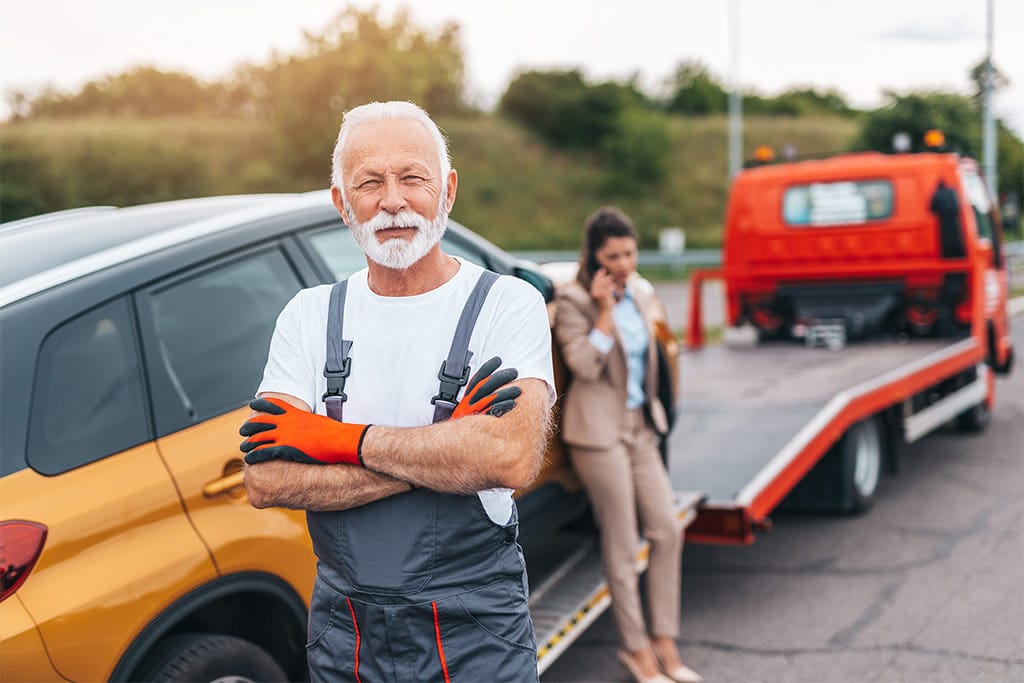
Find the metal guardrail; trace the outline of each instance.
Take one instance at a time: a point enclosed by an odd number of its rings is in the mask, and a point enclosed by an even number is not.
[[[1008,274],[1008,285],[1011,293],[1024,289],[1024,242],[1018,241],[1005,244],[1004,252],[1006,259]]]
[[[662,266],[675,267],[697,266],[704,267],[721,265],[721,249],[688,249],[680,254],[666,254],[656,250],[641,250],[638,255],[638,263],[640,267],[658,267]],[[1004,251],[1007,261],[1011,290],[1024,289],[1024,241],[1015,241],[1004,244]],[[511,253],[518,258],[540,264],[555,262],[574,262],[578,260],[579,251],[516,251]]]
[[[640,267],[651,266],[715,266],[721,264],[721,249],[687,249],[681,254],[665,254],[655,250],[641,250],[638,254],[638,262]],[[513,255],[518,258],[540,264],[555,262],[576,262],[579,257],[579,251],[512,251]]]

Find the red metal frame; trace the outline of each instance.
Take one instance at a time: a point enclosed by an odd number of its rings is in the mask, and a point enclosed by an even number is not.
[[[940,263],[906,263],[898,269],[901,274],[911,272],[923,274],[953,272],[969,272],[974,304],[970,341],[962,350],[934,364],[916,371],[862,395],[854,396],[746,506],[731,507],[720,502],[712,502],[698,509],[698,516],[687,531],[687,538],[695,542],[749,544],[754,540],[753,529],[768,523],[767,516],[842,435],[854,424],[908,399],[920,391],[983,361],[985,357],[984,259],[961,259]],[[706,280],[752,277],[750,268],[699,269],[691,273],[689,323],[687,331],[687,346],[695,351],[705,345],[701,302],[703,285]],[[804,278],[820,272],[815,266],[785,270],[785,274]],[[756,274],[775,278],[781,269],[759,269]],[[994,395],[994,385],[989,372],[987,404],[991,405]],[[830,266],[828,271],[834,275],[837,268]],[[888,266],[876,270],[888,271]]]

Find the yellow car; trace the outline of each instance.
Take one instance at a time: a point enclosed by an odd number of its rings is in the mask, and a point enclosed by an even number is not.
[[[260,378],[277,313],[298,289],[342,278],[365,263],[323,191],[309,194],[214,197],[120,209],[101,207],[59,212],[0,226],[0,562],[3,568],[0,601],[0,680],[138,681],[293,680],[305,680],[306,611],[314,577],[314,560],[302,512],[252,509],[241,486],[238,428]],[[538,524],[551,528],[579,510],[579,488],[556,439],[538,483],[519,497],[524,530]],[[453,221],[444,239],[444,250],[502,273],[520,276],[551,297],[551,282]]]

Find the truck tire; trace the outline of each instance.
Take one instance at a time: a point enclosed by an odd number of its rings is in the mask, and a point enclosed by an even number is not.
[[[977,433],[985,430],[991,420],[991,412],[984,401],[959,414],[956,418],[956,422],[957,426],[960,431]]]
[[[842,498],[839,506],[847,512],[856,513],[864,511],[872,504],[880,478],[883,463],[885,443],[884,426],[878,418],[870,417],[853,425],[844,435],[839,445],[841,464],[838,471],[843,480],[837,488]]]
[[[145,674],[139,679],[159,683],[179,683],[190,682],[213,683],[251,683],[289,680],[287,675],[273,658],[264,650],[250,641],[227,635],[203,633],[189,633],[172,636],[161,643],[147,662],[139,669]]]

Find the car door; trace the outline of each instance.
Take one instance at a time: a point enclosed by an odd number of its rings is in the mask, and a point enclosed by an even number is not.
[[[192,523],[206,543],[221,574],[251,571],[265,572],[283,578],[308,601],[314,576],[314,559],[302,512],[279,509],[256,510],[249,505],[241,482],[240,427],[250,413],[247,406],[260,381],[276,318],[289,299],[305,285],[292,258],[280,244],[275,243],[242,251],[163,280],[136,295],[145,346],[146,364],[151,379],[158,450],[177,484]]]
[[[205,548],[188,521],[173,483],[154,446],[135,320],[128,296],[123,296],[65,318],[46,323],[38,353],[22,359],[33,371],[28,415],[26,456],[29,467],[0,479],[0,498],[5,519],[31,520],[48,528],[40,559],[16,595],[36,622],[54,668],[68,680],[106,680],[124,649],[153,616],[186,591],[215,577],[215,568]],[[50,317],[49,311],[69,308],[70,298],[55,290],[31,303],[48,309],[35,317]],[[11,343],[24,345],[35,333],[24,321],[13,321],[23,339]]]

